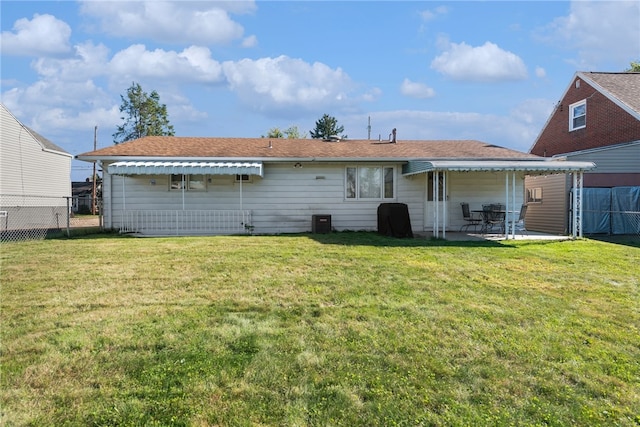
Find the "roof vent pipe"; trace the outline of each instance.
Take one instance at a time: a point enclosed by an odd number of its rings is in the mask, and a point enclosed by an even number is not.
[[[396,128],[394,128],[389,136],[389,139],[390,143],[396,143]]]

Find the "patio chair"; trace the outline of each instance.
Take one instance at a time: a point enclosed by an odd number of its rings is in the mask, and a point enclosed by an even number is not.
[[[505,230],[505,225],[506,213],[504,205],[498,204],[491,204],[489,205],[483,205],[483,215],[484,219],[483,230],[485,233],[493,230],[494,227],[498,227],[503,234]]]
[[[460,231],[468,230],[468,227],[473,226],[474,228],[474,233],[476,230],[478,225],[482,222],[482,218],[474,217],[469,208],[469,204],[464,201],[461,205],[463,214],[463,218],[466,223],[460,228]]]
[[[512,226],[515,225],[515,231],[528,235],[528,233],[525,227],[525,217],[527,209],[527,204],[522,204],[518,217],[515,221],[513,220],[509,221],[507,230],[511,230]]]

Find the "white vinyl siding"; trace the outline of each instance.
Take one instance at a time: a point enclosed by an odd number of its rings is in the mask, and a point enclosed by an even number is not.
[[[184,202],[184,210],[223,210],[240,209],[240,202],[243,209],[252,211],[253,232],[259,234],[294,233],[311,231],[312,215],[332,215],[332,228],[338,231],[351,230],[377,230],[377,209],[384,199],[350,201],[345,198],[346,166],[340,163],[305,164],[300,168],[295,168],[293,163],[266,163],[264,170],[264,177],[252,176],[252,182],[242,184],[242,197],[240,197],[240,183],[235,181],[235,176],[223,175],[207,176],[207,191],[192,192],[168,191],[169,176],[105,176],[104,191],[113,197],[113,203],[105,207],[105,226],[117,228],[121,210],[125,202],[127,210],[181,210]],[[483,203],[505,203],[505,174],[489,172],[452,172],[447,174],[447,192],[443,195],[447,208],[447,229],[457,231],[463,223],[460,202],[469,202],[472,209],[480,209]],[[427,174],[418,174],[406,177],[399,174],[401,164],[383,165],[395,169],[394,202],[407,204],[413,231],[418,233],[432,228],[431,212],[427,206],[426,197]],[[516,204],[515,209],[519,209],[523,199],[523,175],[516,177]],[[123,179],[126,197],[122,198]],[[156,181],[156,185],[149,184],[152,179]]]
[[[264,177],[252,176],[252,182],[242,182],[242,198],[240,194],[240,184],[233,175],[219,175],[207,176],[207,190],[197,192],[168,190],[169,176],[110,176],[105,173],[104,192],[111,195],[112,203],[105,207],[105,226],[118,228],[121,210],[126,206],[126,210],[182,210],[184,201],[184,210],[231,210],[240,209],[241,201],[243,209],[252,211],[254,232],[269,234],[303,232],[310,231],[312,215],[332,215],[332,228],[339,230],[377,230],[377,207],[385,200],[361,200],[357,203],[345,202],[345,166],[341,164],[303,164],[303,168],[294,168],[293,163],[279,163],[265,165]],[[408,204],[414,230],[422,230],[423,200],[423,180],[402,178],[396,175],[395,192],[398,201]],[[399,171],[400,165],[394,164],[389,166]],[[125,190],[124,200],[122,196],[123,181]],[[152,179],[156,181],[156,185],[149,184]]]
[[[0,172],[0,194],[58,197],[71,197],[71,156],[60,153],[44,150],[41,144],[2,106],[0,109],[1,113]]]

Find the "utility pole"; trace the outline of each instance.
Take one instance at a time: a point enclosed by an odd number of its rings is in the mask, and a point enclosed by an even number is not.
[[[92,207],[91,209],[92,215],[96,215],[97,211],[96,190],[96,162],[94,159],[93,165],[92,188]],[[97,124],[94,128],[94,152],[97,148]]]

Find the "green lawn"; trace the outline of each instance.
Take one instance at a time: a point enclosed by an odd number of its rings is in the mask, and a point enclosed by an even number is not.
[[[73,426],[419,426],[640,426],[640,245],[607,243],[591,240],[565,241],[453,242],[393,239],[370,233],[335,233],[324,235],[210,237],[138,239],[109,235],[1,244],[1,337],[0,426]]]

